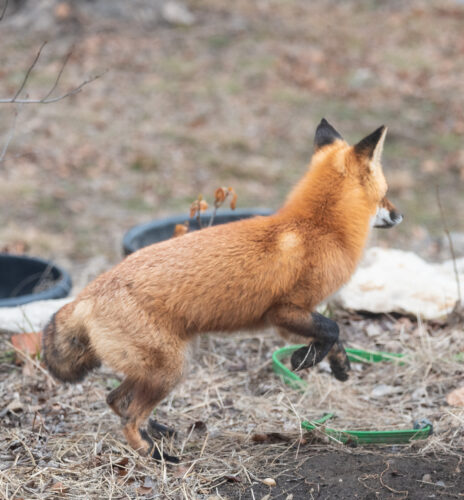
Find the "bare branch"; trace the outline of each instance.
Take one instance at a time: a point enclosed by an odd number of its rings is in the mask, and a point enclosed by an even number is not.
[[[1,12],[0,16],[0,20],[1,22],[4,17],[6,12],[6,10],[8,6],[8,0],[5,0],[5,1],[2,12]]]
[[[47,100],[52,94],[56,88],[58,84],[63,72],[65,67],[71,56],[73,51],[73,47],[72,47],[64,59],[62,65],[53,85],[49,92],[47,93],[43,99],[43,100]]]
[[[68,52],[63,61],[60,69],[50,89],[45,96],[39,99],[30,99],[27,95],[24,99],[19,97],[25,88],[32,72],[36,65],[47,42],[44,42],[39,49],[34,59],[28,68],[20,86],[12,98],[8,98],[0,99],[0,104],[17,104],[21,105],[28,104],[45,104],[57,102],[70,96],[78,94],[85,86],[104,75],[107,71],[89,78],[76,87],[63,94],[55,97],[51,97],[58,85],[65,68],[72,54],[72,49]],[[20,108],[16,110],[13,123],[8,133],[6,141],[0,154],[0,164],[2,163],[9,145],[14,134],[17,118]],[[7,0],[0,15],[0,20],[3,18],[9,1]]]
[[[16,100],[8,99],[0,99],[0,104],[7,103],[32,104],[47,104],[56,102],[73,95],[77,94],[87,85],[102,77],[106,72],[105,70],[104,72],[99,74],[84,81],[80,85],[69,91],[64,94],[58,96],[53,98],[29,99],[14,99]],[[51,94],[49,92],[47,95]]]
[[[47,42],[45,40],[41,46],[35,57],[35,58],[32,63],[29,67],[23,80],[22,83],[19,88],[15,95],[12,99],[11,102],[16,102],[17,97],[18,97],[24,88],[29,78],[30,74],[35,66],[41,54],[41,53]]]
[[[43,49],[47,42],[44,42],[37,53],[32,63],[29,67],[21,84],[14,97],[0,99],[0,104],[11,104],[15,103],[22,104],[47,104],[56,102],[73,95],[77,94],[87,85],[98,79],[106,73],[105,71],[84,81],[78,86],[63,94],[55,97],[50,97],[56,89],[66,66],[72,54],[72,49],[65,57],[55,80],[52,86],[45,96],[39,99],[22,99],[18,97],[24,89],[32,71],[34,69]]]
[[[14,134],[18,115],[22,106],[21,103],[15,111],[15,115],[7,137],[6,141],[0,154],[0,166],[3,161],[7,150],[10,143]]]
[[[449,243],[450,251],[452,258],[455,277],[456,281],[458,297],[458,303],[461,304],[462,300],[461,292],[460,281],[459,275],[456,262],[456,257],[452,240],[450,233],[444,213],[443,207],[442,207],[439,189],[438,184],[436,187],[436,195],[442,221],[443,227]]]

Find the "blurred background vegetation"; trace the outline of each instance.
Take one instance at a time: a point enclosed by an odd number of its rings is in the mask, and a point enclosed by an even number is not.
[[[393,230],[373,234],[373,243],[411,249],[430,259],[449,258],[435,190],[439,185],[443,207],[459,253],[464,253],[464,139],[464,3],[459,1],[291,0],[210,0],[158,1],[86,0],[62,2],[55,0],[11,0],[0,27],[0,98],[13,96],[43,40],[49,41],[22,95],[43,96],[54,82],[65,54],[75,46],[60,83],[62,92],[107,69],[106,73],[79,94],[54,104],[21,106],[9,148],[0,167],[0,247],[22,241],[30,253],[54,259],[70,269],[78,287],[121,258],[121,236],[132,225],[174,213],[188,213],[189,203],[201,193],[208,200],[217,186],[233,186],[238,194],[238,207],[278,207],[295,182],[301,177],[311,156],[314,130],[321,117],[326,117],[352,144],[383,123],[389,127],[383,163],[390,188],[389,197],[405,215],[404,223]],[[17,105],[5,104],[0,107],[0,149],[11,130]]]

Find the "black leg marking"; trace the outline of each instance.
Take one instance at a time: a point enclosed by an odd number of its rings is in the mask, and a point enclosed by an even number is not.
[[[315,342],[299,349],[292,354],[291,361],[292,368],[294,371],[298,371],[302,369],[312,367],[319,363],[327,354],[329,351],[331,346],[327,343],[323,344],[319,342]]]
[[[159,448],[153,440],[145,429],[139,429],[142,438],[149,443],[151,452],[149,452],[154,460],[159,461],[165,460],[167,462],[179,464],[180,460],[177,456],[172,456],[164,452],[161,454]]]
[[[349,377],[348,373],[351,368],[349,359],[343,345],[341,341],[337,341],[332,348],[329,354],[329,361],[331,369],[333,374],[336,379],[342,381],[346,381]]]
[[[339,333],[339,328],[336,322],[318,313],[312,313],[311,316],[312,319],[310,328],[305,330],[306,335],[318,339],[306,347],[301,348],[293,353],[291,360],[292,367],[294,371],[298,371],[302,369],[314,366],[320,362],[329,352],[334,344],[338,341]],[[298,333],[303,333],[302,329],[298,328]]]
[[[174,429],[164,425],[152,418],[150,418],[148,422],[149,425],[148,430],[150,434],[154,437],[175,437],[177,434]]]

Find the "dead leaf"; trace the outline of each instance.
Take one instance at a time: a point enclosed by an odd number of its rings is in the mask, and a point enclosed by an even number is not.
[[[221,187],[220,187],[218,188],[217,188],[214,194],[215,200],[215,205],[218,206],[223,203],[225,199],[227,194],[225,188]]]
[[[14,254],[19,255],[23,254],[27,252],[29,248],[29,246],[25,241],[19,240],[15,240],[5,245],[0,249],[0,253]]]
[[[464,386],[461,387],[456,389],[451,392],[446,396],[446,400],[449,405],[453,406],[464,407]]]
[[[230,202],[230,206],[231,210],[235,210],[236,209],[237,195],[234,190],[234,189],[230,187],[229,186],[228,191],[232,196],[232,198]]]
[[[237,476],[227,475],[226,475],[222,477],[228,482],[237,483],[241,482],[241,478]]]
[[[113,464],[113,468],[118,475],[118,476],[122,477],[126,476],[128,472],[127,467],[129,460],[127,457],[123,457],[117,462]]]
[[[144,481],[143,485],[138,487],[136,490],[139,495],[147,495],[151,493],[155,485],[154,481],[148,476],[146,476],[144,480]]]
[[[259,433],[253,434],[251,438],[253,442],[258,443],[270,442],[273,443],[282,442],[286,442],[290,440],[289,437],[277,432],[271,432],[269,433]]]
[[[24,411],[24,406],[20,400],[18,399],[14,399],[7,405],[6,409],[7,413],[8,411],[12,413],[20,412]]]
[[[136,492],[140,495],[147,495],[151,493],[153,488],[149,487],[140,486],[140,487],[136,489]]]
[[[54,13],[56,18],[60,21],[64,21],[70,18],[72,13],[72,9],[69,3],[65,2],[60,2],[55,6]]]
[[[65,486],[64,485],[62,482],[55,482],[50,488],[50,490],[61,493],[61,494],[69,492],[70,488]]]
[[[208,203],[204,200],[200,200],[199,203],[199,211],[206,211],[208,208]]]
[[[181,236],[187,233],[189,228],[189,224],[187,220],[184,224],[176,224],[173,235],[173,238]]]
[[[207,426],[205,422],[200,420],[195,422],[189,426],[188,430],[189,432],[193,430],[200,432],[206,432],[207,428]]]
[[[35,357],[39,355],[41,351],[42,332],[32,332],[28,333],[23,333],[12,335],[11,342],[15,348],[25,354]],[[16,364],[21,364],[24,360],[22,355],[17,353],[16,360]]]

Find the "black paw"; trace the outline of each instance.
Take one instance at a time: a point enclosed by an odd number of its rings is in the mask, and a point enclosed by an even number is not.
[[[163,460],[170,463],[174,463],[176,464],[180,463],[180,459],[176,456],[172,456],[164,452],[163,452],[161,457],[161,455],[159,449],[155,445],[155,448],[152,453],[152,458],[157,461],[163,461]]]
[[[159,461],[164,461],[172,463],[179,463],[180,459],[176,456],[172,456],[164,452],[161,454],[159,449],[157,445],[153,440],[145,429],[139,429],[142,438],[149,443],[150,447],[149,455],[151,455],[154,460]]]
[[[148,422],[148,430],[150,434],[154,437],[175,437],[177,434],[175,430],[162,424],[158,422],[154,419],[150,418]]]
[[[329,361],[332,373],[336,379],[342,381],[346,381],[349,377],[348,373],[351,369],[350,362],[347,355],[345,350],[341,342],[338,342],[338,348],[335,353],[330,355]]]
[[[349,370],[347,370],[343,367],[338,366],[331,363],[331,365],[330,363],[332,373],[337,380],[345,382],[349,377],[349,374],[346,372]]]
[[[327,353],[321,344],[316,342],[306,346],[300,348],[293,353],[291,357],[291,364],[293,371],[298,371],[307,368],[312,367],[319,363],[324,357]]]

